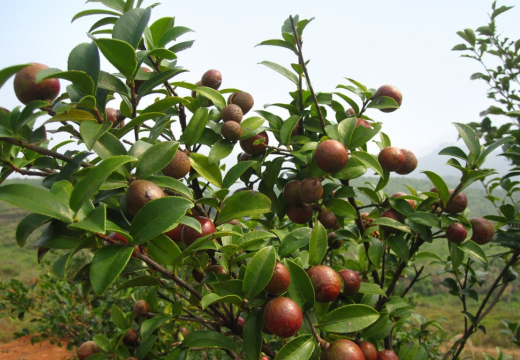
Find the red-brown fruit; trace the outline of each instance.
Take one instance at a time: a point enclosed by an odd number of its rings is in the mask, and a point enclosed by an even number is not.
[[[396,210],[394,209],[387,209],[381,213],[380,218],[386,217],[394,220],[404,224],[404,219],[403,215]],[[380,229],[390,234],[400,232],[396,229],[391,227],[380,225]]]
[[[139,317],[143,314],[141,313],[147,312],[147,313],[151,312],[151,308],[149,304],[144,300],[139,300],[134,304],[133,311],[137,317]]]
[[[205,271],[206,273],[210,273],[211,272],[217,275],[226,275],[227,273],[224,268],[220,265],[211,265],[207,267]]]
[[[307,272],[310,278],[312,284],[315,291],[316,301],[323,303],[331,302],[331,301],[335,300],[341,291],[341,281],[339,277],[338,273],[331,268],[327,266],[323,265],[318,265],[309,269]]]
[[[117,122],[117,118],[118,114],[117,110],[113,108],[106,108],[105,112],[106,116],[106,121],[112,123],[112,127],[116,127]]]
[[[243,317],[239,317],[237,320],[237,324],[241,327],[243,328],[245,324],[245,319]]]
[[[262,356],[260,360],[271,360],[266,356]]]
[[[202,233],[200,233],[196,230],[188,226],[184,226],[181,233],[181,237],[183,244],[187,247],[189,246],[199,238],[215,232],[215,227],[212,221],[208,218],[200,216],[193,217],[201,224]]]
[[[323,188],[322,184],[320,180],[314,177],[309,177],[302,181],[300,188],[300,197],[305,204],[311,204],[317,202],[322,198],[323,192]]]
[[[400,91],[394,86],[390,85],[384,85],[377,89],[372,98],[374,100],[382,96],[390,97],[394,99],[400,107],[402,103],[402,95]],[[396,108],[386,108],[384,109],[380,109],[381,111],[386,112],[392,112],[396,110]]]
[[[352,341],[345,339],[338,339],[331,343],[329,347],[321,354],[320,360],[365,360],[363,353],[359,346]]]
[[[346,114],[350,117],[352,116],[356,116],[356,113],[354,109],[352,108],[350,108],[346,110]]]
[[[98,346],[96,345],[94,341],[87,341],[80,346],[77,351],[77,355],[79,360],[84,360],[93,354],[102,353],[102,349]]]
[[[181,179],[189,173],[191,169],[191,164],[188,155],[184,152],[180,150],[177,150],[173,159],[163,170],[164,175],[177,179]]]
[[[199,283],[204,279],[204,274],[199,272],[195,269],[192,270],[192,275],[196,282]]]
[[[359,118],[358,118],[355,127],[361,126],[368,129],[371,129],[371,126],[369,122],[363,119]]]
[[[463,212],[467,207],[468,202],[466,197],[464,193],[460,192],[453,198],[454,199],[448,201],[445,208],[444,209],[447,213],[454,214]],[[451,198],[455,190],[450,188],[449,193],[450,198]]]
[[[135,92],[137,93],[142,85],[146,80],[134,80],[134,84]],[[148,68],[144,67],[141,67],[141,71],[146,72],[144,73],[149,73],[153,72]]]
[[[188,335],[189,333],[187,329],[183,327],[179,329],[179,333],[183,335],[183,337],[189,336]]]
[[[151,181],[143,180],[136,180],[131,183],[127,191],[126,196],[126,202],[128,211],[131,215],[135,215],[144,205],[150,201],[160,198],[164,197],[165,195],[162,189]]]
[[[224,122],[229,121],[234,121],[238,123],[242,122],[243,114],[242,110],[238,105],[234,104],[232,104],[225,106],[221,111],[221,117]]]
[[[328,246],[332,249],[337,249],[341,248],[343,244],[343,240],[339,239],[338,239],[337,235],[333,232],[332,232],[328,234]]]
[[[494,235],[494,230],[493,226],[490,221],[484,218],[480,217],[476,217],[470,220],[473,231],[471,239],[479,245],[483,245],[489,243],[492,239]]]
[[[191,92],[191,97],[195,98],[196,100],[197,98],[197,94],[193,89]],[[198,81],[194,84],[198,87],[202,86],[202,85],[201,81]]]
[[[303,319],[303,314],[297,303],[290,299],[285,297],[278,297],[269,302],[265,308],[263,314],[264,324],[267,329],[274,334],[280,337],[286,338],[294,335],[298,332],[302,325]]]
[[[211,88],[217,90],[220,86],[222,82],[222,77],[221,73],[217,70],[211,69],[213,70],[209,70],[202,75],[201,82],[202,86],[210,87]]]
[[[254,100],[252,96],[248,93],[246,92],[236,92],[238,93],[233,93],[228,99],[228,104],[236,104],[242,109],[243,115],[245,115],[251,110],[254,105]]]
[[[287,291],[291,280],[290,274],[286,267],[282,263],[277,262],[274,268],[273,274],[268,284],[266,285],[265,289],[269,294],[274,295],[279,295]]]
[[[399,169],[395,171],[396,173],[401,175],[405,175],[409,174],[415,170],[418,164],[417,158],[415,156],[412,152],[406,149],[400,149],[403,154],[405,159],[403,164]]]
[[[251,156],[252,155],[244,152],[240,154],[239,162],[247,161],[250,160]]]
[[[123,243],[126,245],[128,245],[128,241],[126,237],[118,233],[114,232],[107,237],[110,239],[118,241]],[[110,242],[107,243],[110,244]],[[106,243],[105,245],[107,245]]]
[[[260,154],[264,152],[269,142],[268,136],[266,132],[261,132],[251,137],[241,140],[240,141],[240,145],[244,152],[253,155]],[[265,140],[263,142],[256,145],[255,146],[254,142],[260,140],[263,139]]]
[[[409,195],[403,192],[398,192],[391,195],[390,198],[395,198],[403,196],[405,196]],[[415,209],[415,201],[411,199],[406,199],[406,200],[410,205],[413,208],[411,209]]]
[[[171,230],[165,233],[166,237],[167,236],[176,243],[180,243],[182,240],[181,236],[184,225],[183,224],[179,224]]]
[[[356,272],[349,269],[345,269],[338,272],[343,281],[344,287],[343,294],[347,296],[353,296],[357,294],[360,288],[361,281],[359,276]]]
[[[289,204],[294,205],[301,205],[303,202],[300,196],[300,191],[301,183],[303,183],[299,180],[291,180],[284,186],[283,190],[283,194],[284,198]]]
[[[371,343],[366,341],[360,341],[359,346],[364,355],[365,360],[377,360],[377,350],[375,346]]]
[[[401,150],[392,146],[390,146],[385,148],[379,153],[378,160],[383,170],[390,171],[395,171],[403,166],[405,160],[404,155]]]
[[[459,244],[463,242],[466,239],[467,235],[467,231],[463,225],[459,223],[452,223],[447,227],[446,234],[447,239],[452,242]]]
[[[123,342],[127,345],[133,345],[137,343],[139,336],[137,331],[133,329],[130,329],[125,335],[123,338]]]
[[[289,205],[287,212],[287,215],[292,222],[300,224],[305,224],[312,220],[313,212],[312,205],[308,204],[303,204],[301,205]]]
[[[323,209],[319,212],[318,217],[318,221],[327,229],[335,229],[337,225],[337,219],[336,215],[329,210],[325,209]]]
[[[48,68],[48,66],[37,63],[33,64],[19,71],[14,78],[14,90],[19,101],[26,105],[31,102],[37,100],[46,101],[50,102],[58,96],[60,92],[60,84],[59,79],[46,79],[36,84],[36,79],[37,75],[40,71]]]
[[[377,360],[399,360],[398,356],[392,351],[390,350],[382,350],[377,353]]]
[[[343,144],[336,140],[328,139],[318,145],[315,152],[315,157],[317,165],[320,169],[326,172],[330,173],[334,173],[339,171],[343,169],[347,163],[348,159],[348,153],[346,149]]]
[[[221,133],[224,138],[225,139],[231,141],[235,141],[239,140],[242,135],[242,129],[239,123],[238,123],[234,121],[226,121],[221,128]]]

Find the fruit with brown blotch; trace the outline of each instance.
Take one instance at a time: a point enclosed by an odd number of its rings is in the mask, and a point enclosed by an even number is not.
[[[151,312],[151,308],[149,304],[144,300],[139,300],[134,304],[133,309],[133,311],[136,315],[137,317],[141,317],[142,314]]]
[[[191,169],[191,165],[190,160],[187,154],[183,151],[177,150],[174,157],[170,163],[163,169],[163,174],[176,179],[180,179],[184,177],[189,173]]]
[[[301,205],[303,202],[300,196],[300,191],[301,183],[303,183],[299,180],[291,180],[284,186],[283,191],[283,196],[284,198],[289,204],[294,205]]]
[[[202,234],[194,229],[188,226],[184,226],[181,233],[181,237],[183,244],[187,247],[189,246],[199,238],[215,232],[215,227],[212,221],[208,218],[201,216],[197,216],[193,218],[198,221],[201,225]]]
[[[222,82],[222,77],[221,73],[217,70],[212,69],[205,72],[201,78],[201,82],[202,86],[210,87],[211,88],[217,90],[220,86]]]
[[[322,170],[328,173],[334,173],[339,171],[343,169],[347,163],[348,159],[348,153],[346,149],[343,144],[336,140],[329,139],[320,143],[317,147],[315,153],[315,159],[318,167]]]
[[[221,133],[224,138],[225,139],[231,141],[235,141],[239,140],[242,135],[242,129],[239,123],[238,123],[234,121],[227,121],[222,125],[221,129]]]
[[[372,98],[373,101],[380,97],[384,96],[389,97],[395,100],[398,105],[401,106],[402,102],[402,95],[400,91],[394,86],[390,85],[384,85],[379,88],[376,91],[373,95]],[[396,108],[386,108],[384,109],[379,109],[383,112],[392,112],[398,109]]]
[[[287,215],[292,222],[299,224],[305,224],[312,220],[313,214],[313,210],[312,205],[308,204],[304,204],[300,205],[289,205],[287,212]]]
[[[277,262],[275,265],[273,274],[270,280],[266,286],[265,289],[269,294],[274,295],[279,295],[287,291],[291,280],[290,274],[286,267],[281,263]]]
[[[106,117],[106,121],[112,123],[112,127],[116,127],[117,125],[116,126],[118,119],[118,112],[116,109],[112,108],[106,108],[105,113]],[[122,121],[120,124],[120,127],[124,126]]]
[[[403,192],[398,192],[391,195],[390,198],[395,198],[403,196],[405,196],[409,195]],[[410,205],[412,208],[413,210],[415,207],[415,201],[411,199],[405,199]]]
[[[404,224],[404,219],[403,215],[396,210],[394,209],[387,209],[380,214],[380,218],[384,218],[386,217]],[[400,231],[396,229],[388,226],[386,226],[380,225],[380,229],[385,231],[386,232],[392,234],[397,233]]]
[[[357,294],[360,288],[361,281],[359,275],[355,271],[348,269],[344,269],[338,272],[343,281],[344,287],[343,294],[347,296],[353,296]]]
[[[409,174],[414,171],[417,167],[418,163],[417,159],[413,152],[410,151],[406,149],[400,149],[404,156],[404,162],[402,166],[394,172],[400,175],[405,175]]]
[[[127,345],[135,345],[137,342],[139,338],[138,332],[136,330],[132,329],[130,329],[125,335],[123,338],[123,342]]]
[[[454,243],[460,244],[461,243],[466,239],[467,235],[467,231],[466,229],[462,224],[458,223],[452,223],[447,227],[446,232],[446,238],[450,241]]]
[[[134,85],[135,93],[138,93],[139,90],[142,85],[146,80],[142,79],[144,80],[134,80]],[[146,73],[150,73],[152,72],[149,68],[145,67],[140,67],[141,71]]]
[[[224,122],[229,121],[234,121],[238,123],[242,122],[243,114],[242,110],[238,105],[234,104],[230,104],[226,106],[221,110],[221,117]]]
[[[316,203],[322,198],[323,194],[323,188],[321,180],[315,177],[308,177],[301,182],[300,191],[300,197],[304,203],[309,204]]]
[[[467,207],[468,203],[467,198],[464,193],[460,192],[455,196],[452,199],[452,196],[455,190],[450,188],[449,193],[449,199],[445,206],[444,211],[450,214],[454,214],[463,212]]]
[[[329,229],[335,229],[337,225],[337,219],[336,215],[329,210],[327,209],[323,209],[319,211],[318,217],[318,221],[322,224],[324,228]]]
[[[350,340],[346,339],[338,339],[333,342],[323,351],[321,355],[320,360],[365,360],[364,356],[362,351],[357,344]]]
[[[183,224],[179,224],[171,230],[165,233],[166,237],[167,236],[176,243],[180,243],[182,240],[181,236],[184,225]]]
[[[60,84],[59,79],[53,78],[44,80],[36,84],[36,79],[37,75],[41,70],[48,69],[48,66],[38,63],[33,64],[19,71],[14,78],[14,91],[19,101],[26,105],[31,102],[36,100],[52,102],[60,93]]]
[[[226,275],[227,273],[224,268],[220,265],[211,265],[207,267],[205,271],[207,273],[213,273],[217,275]]]
[[[377,350],[375,346],[371,343],[366,341],[360,341],[359,346],[364,355],[365,360],[377,360]]]
[[[276,335],[283,338],[291,337],[297,333],[302,326],[303,316],[301,309],[294,300],[284,297],[279,297],[270,301],[264,309],[263,318],[265,327],[271,332]]]
[[[333,232],[332,232],[328,234],[328,246],[332,249],[337,249],[341,248],[343,244],[343,240],[339,239],[338,239],[337,235]]]
[[[136,180],[131,183],[126,193],[126,202],[127,208],[130,214],[134,216],[144,205],[150,201],[166,196],[162,189],[158,186],[152,182],[147,180]]]
[[[327,266],[323,265],[318,265],[310,268],[307,272],[310,278],[312,284],[315,291],[316,301],[323,303],[331,302],[337,298],[341,291],[341,281],[339,276],[337,272],[331,268]]]
[[[246,92],[238,92],[231,94],[229,98],[228,99],[228,104],[233,104],[237,105],[242,109],[243,115],[245,115],[251,110],[254,105],[254,100],[252,96],[248,93]]]
[[[473,232],[471,239],[479,245],[483,245],[489,243],[492,239],[494,235],[494,229],[492,223],[488,220],[484,218],[480,217],[476,217],[470,220]]]
[[[382,350],[377,353],[377,360],[399,360],[398,356],[392,351],[390,350]]]
[[[369,122],[361,118],[358,118],[356,122],[355,128],[356,127],[361,126],[365,128],[370,129],[372,128]]]
[[[249,153],[247,154],[255,155],[263,153],[266,149],[269,142],[268,134],[264,131],[245,139],[240,140],[240,146],[244,152]],[[259,142],[257,145],[253,144],[257,141],[261,141],[263,138],[263,142]]]
[[[345,111],[345,112],[347,116],[351,117],[356,116],[356,113],[354,109],[352,108],[350,108]]]
[[[401,150],[396,147],[390,146],[385,148],[379,153],[378,160],[383,170],[392,172],[397,170],[403,166],[405,160],[404,155]]]
[[[77,351],[77,355],[79,360],[84,360],[90,356],[95,354],[102,353],[102,349],[98,346],[96,345],[94,341],[87,341],[80,346]]]

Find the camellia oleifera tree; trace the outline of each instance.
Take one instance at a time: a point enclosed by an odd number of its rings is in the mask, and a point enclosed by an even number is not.
[[[470,151],[451,147],[442,151],[462,174],[460,183],[451,191],[439,175],[425,171],[434,186],[430,191],[389,194],[383,192],[392,172],[409,175],[418,165],[412,151],[392,146],[380,123],[367,116],[368,110],[377,115],[399,109],[403,96],[394,86],[384,85],[375,90],[349,78],[332,93],[314,92],[302,50],[302,33],[310,21],[291,16],[282,26],[282,39],[266,40],[259,45],[283,47],[296,55],[290,69],[269,61],[262,62],[295,84],[291,102],[270,105],[284,109],[284,117],[259,109],[254,116],[244,117],[255,106],[252,94],[236,89],[219,90],[223,76],[216,70],[208,70],[197,84],[173,80],[185,70],[177,65],[177,53],[191,46],[192,41],[176,41],[191,29],[176,25],[172,16],[149,23],[153,6],[141,7],[143,1],[99,1],[111,9],[81,11],[74,19],[88,15],[107,15],[90,27],[88,41],[71,50],[66,71],[39,64],[16,65],[0,71],[0,85],[14,75],[14,91],[25,106],[0,112],[1,178],[17,173],[42,178],[42,187],[14,183],[0,187],[0,199],[31,211],[18,225],[17,240],[21,247],[32,232],[45,228],[37,243],[40,260],[51,249],[58,249],[60,257],[53,265],[53,273],[64,277],[72,258],[79,253],[92,254],[87,264],[71,277],[82,284],[82,295],[111,295],[107,289],[124,274],[125,280],[116,291],[133,289],[134,308],[111,306],[112,334],[96,334],[78,348],[78,359],[184,359],[190,356],[241,359],[423,359],[439,357],[430,350],[425,335],[436,322],[424,322],[418,332],[407,327],[414,309],[405,298],[424,270],[419,261],[435,260],[447,275],[444,284],[464,302],[465,335],[446,355],[458,359],[466,339],[480,327],[479,321],[494,290],[517,262],[518,249],[505,240],[499,253],[482,247],[493,240],[494,227],[486,218],[467,218],[467,201],[462,191],[472,183],[493,173],[481,167],[488,153],[513,138],[508,137],[483,148],[469,125],[454,124]],[[490,262],[501,258],[505,264],[474,315],[466,309],[466,300],[479,301],[475,288],[483,285]],[[447,239],[450,255],[446,260],[420,249],[423,244]],[[49,149],[47,127],[49,122],[62,124],[52,134],[66,134],[71,139]],[[378,183],[354,187],[351,182],[369,171],[380,177]],[[101,55],[117,69],[117,74],[100,70]],[[377,155],[367,153],[367,143],[374,140],[381,150]],[[237,145],[244,151],[236,161],[228,157]],[[59,151],[72,140],[80,150]],[[51,115],[45,124],[35,127],[36,120],[43,115]],[[150,106],[139,106],[144,97],[157,98]],[[112,99],[121,99],[119,110],[109,107]],[[69,84],[62,93],[59,79]]]

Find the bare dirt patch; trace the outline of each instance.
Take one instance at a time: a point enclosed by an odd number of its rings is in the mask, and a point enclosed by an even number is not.
[[[6,344],[0,344],[0,360],[46,360],[44,359],[53,360],[58,360],[73,359],[75,355],[74,352],[70,352],[66,350],[67,341],[61,341],[62,347],[59,347],[55,344],[51,344],[48,340],[31,345],[31,336],[26,336]]]

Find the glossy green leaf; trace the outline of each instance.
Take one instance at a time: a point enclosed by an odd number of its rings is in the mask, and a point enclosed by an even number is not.
[[[378,175],[383,176],[384,176],[383,170],[380,165],[379,162],[375,156],[363,151],[352,151],[351,154],[352,156],[360,161],[368,167],[374,170]]]
[[[152,318],[145,320],[141,325],[141,337],[144,342],[157,328],[158,328],[171,319],[172,319],[172,316],[163,314],[158,314]]]
[[[302,335],[295,338],[283,346],[277,354],[274,360],[308,360],[312,355],[315,347],[315,343],[314,339],[312,335]]]
[[[154,183],[162,188],[166,188],[170,190],[186,197],[193,200],[193,194],[191,190],[184,183],[180,181],[167,176],[153,176],[145,179]]]
[[[299,84],[299,80],[298,76],[288,69],[282,66],[272,62],[268,61],[263,61],[258,64],[260,64],[264,65],[270,68],[284,76],[290,80],[296,85],[298,86]]]
[[[165,116],[165,114],[157,112],[151,112],[147,113],[144,113],[136,117],[130,121],[122,128],[116,131],[114,134],[115,137],[120,138],[124,136],[126,134],[131,131],[133,131],[134,127],[139,126],[147,120],[154,120]]]
[[[123,270],[130,258],[134,250],[132,247],[127,247],[116,245],[108,245],[98,250],[94,256],[90,268],[90,276],[92,287],[98,295],[102,295],[106,290],[115,280]]]
[[[289,117],[283,124],[280,130],[280,138],[283,145],[289,146],[292,133],[292,132],[297,125],[302,116],[297,115],[294,115],[290,117]]]
[[[69,225],[69,228],[88,231],[88,232],[105,234],[106,230],[106,204],[102,204],[96,208],[88,214],[86,218],[78,222]]]
[[[482,264],[487,264],[488,262],[487,256],[481,246],[471,240],[464,242],[459,248],[464,252],[470,257],[476,261]]]
[[[360,286],[359,293],[366,294],[374,294],[383,296],[387,297],[385,292],[378,284],[372,283],[361,282]]]
[[[255,116],[254,117],[250,117],[243,120],[240,124],[242,131],[241,139],[242,138],[250,137],[248,136],[251,134],[256,133],[261,126],[262,126],[265,121],[265,119],[261,117]]]
[[[448,241],[448,245],[453,269],[458,269],[463,262],[464,260],[464,253],[459,246],[458,246],[454,243]]]
[[[70,207],[76,214],[86,201],[88,201],[97,192],[99,188],[112,172],[121,165],[136,160],[135,158],[128,156],[115,156],[102,161],[102,162],[95,167],[91,169],[85,177],[79,181],[77,185],[75,186],[70,199]]]
[[[336,309],[326,314],[321,320],[317,327],[325,331],[340,333],[340,334],[351,333],[365,329],[373,323],[379,318],[379,313],[370,306],[358,304],[348,305]]]
[[[165,265],[173,265],[176,259],[180,256],[181,252],[179,248],[176,243],[171,240],[168,236],[161,234],[149,242],[148,250],[148,254],[156,261],[160,264]]]
[[[98,87],[102,89],[119,93],[127,98],[130,98],[130,90],[125,84],[125,83],[118,78],[113,75],[103,71],[100,71]]]
[[[219,348],[228,349],[233,351],[237,351],[236,346],[231,338],[219,333],[212,331],[194,331],[189,333],[182,343],[180,347],[187,348],[197,347],[214,348]]]
[[[221,108],[226,106],[226,102],[224,98],[218,91],[208,87],[200,86],[202,87],[197,87],[192,90],[201,95],[212,101],[214,104],[220,106]]]
[[[388,227],[390,227],[407,233],[411,233],[411,229],[400,222],[386,217],[382,217],[382,218],[375,219],[372,223],[372,225],[378,225]]]
[[[47,122],[51,122],[72,121],[87,121],[92,120],[96,121],[95,116],[90,113],[86,111],[76,109],[72,109],[67,112],[63,114],[59,114],[51,117]]]
[[[258,308],[254,308],[248,315],[245,322],[243,332],[244,349],[247,355],[251,359],[259,359],[261,351],[262,345],[263,336],[262,329],[263,317],[263,313],[262,309]]]
[[[399,107],[398,103],[392,98],[386,96],[382,96],[375,99],[371,100],[367,107],[367,108],[384,109],[398,109]]]
[[[386,241],[391,250],[401,259],[406,263],[408,263],[409,257],[409,248],[405,239],[401,236],[394,236],[393,237],[389,237]]]
[[[208,157],[202,154],[196,153],[190,153],[190,162],[192,167],[205,179],[214,185],[220,188],[222,187],[222,174],[220,168],[215,164],[209,164]]]
[[[55,218],[66,223],[71,223],[73,214],[69,207],[61,198],[42,188],[37,187],[25,184],[8,184],[0,187],[0,199],[18,207],[25,209],[31,212]]]
[[[232,152],[235,144],[233,142],[225,140],[219,140],[210,150],[208,158],[208,164],[218,164],[219,161],[229,156]]]
[[[83,71],[72,70],[68,71],[62,71],[58,69],[52,68],[42,69],[37,75],[36,78],[36,84],[46,79],[56,78],[61,79],[67,80],[71,82],[80,90],[87,95],[94,95],[95,85],[93,79]]]
[[[94,145],[99,139],[102,136],[112,127],[112,123],[110,122],[103,124],[99,124],[94,121],[85,121],[80,124],[80,133],[86,146],[88,150],[92,150]]]
[[[104,38],[94,40],[100,50],[108,61],[128,79],[132,79],[137,67],[137,62],[136,53],[133,47],[128,43],[120,40]]]
[[[432,183],[439,193],[439,195],[442,201],[443,201],[445,205],[449,198],[449,188],[441,177],[435,173],[430,171],[422,171],[422,173],[426,174]]]
[[[124,146],[116,137],[109,132],[107,132],[96,141],[93,147],[93,149],[102,159],[106,160],[116,156],[126,156],[127,154],[126,148]],[[129,176],[130,167],[128,163],[128,165],[124,164],[116,169],[125,176]]]
[[[20,71],[25,68],[32,65],[31,63],[27,64],[24,64],[11,66],[0,70],[0,88],[2,88],[5,83],[8,79],[14,75],[15,75]]]
[[[454,146],[450,146],[443,149],[439,152],[439,155],[446,155],[450,156],[457,157],[463,160],[468,161],[468,158],[464,151],[458,147]]]
[[[216,293],[211,293],[204,296],[201,301],[201,305],[203,310],[207,309],[212,304],[227,303],[233,304],[240,307],[243,301],[239,296],[235,295],[228,295],[222,296]]]
[[[194,145],[201,137],[208,122],[208,109],[200,107],[202,108],[197,109],[189,121],[185,130],[181,136],[180,141],[185,143],[187,147]]]
[[[179,145],[179,142],[169,141],[159,143],[146,150],[137,164],[135,176],[139,179],[144,179],[160,171],[170,163],[174,157]]]
[[[134,239],[134,245],[142,244],[172,229],[177,224],[179,219],[184,216],[187,210],[193,207],[193,203],[186,199],[174,196],[169,196],[150,201],[143,206],[137,213],[134,218],[130,227],[130,234]]]
[[[222,204],[221,210],[216,221],[216,225],[224,223],[233,219],[237,219],[246,216],[252,216],[267,213],[271,211],[271,202],[267,196],[259,192],[245,191],[241,191],[225,199]]]
[[[276,261],[276,255],[273,247],[269,246],[258,251],[252,258],[247,266],[243,283],[243,291],[247,299],[252,299],[262,291],[269,282],[273,274]]]
[[[113,39],[121,40],[131,45],[135,50],[137,48],[145,28],[150,18],[151,12],[151,8],[144,9],[138,8],[125,12],[116,22],[114,26],[112,35]]]
[[[252,160],[248,161],[240,162],[234,165],[226,174],[222,183],[222,188],[230,188],[247,169],[257,162],[255,161]]]
[[[294,230],[284,237],[280,246],[278,250],[278,253],[281,258],[288,256],[295,250],[305,246],[309,244],[309,240],[313,229],[306,227]]]
[[[166,45],[170,42],[175,40],[179,37],[185,34],[194,31],[186,27],[178,26],[169,29],[163,33],[159,40],[158,39],[157,46],[160,47],[166,47]]]
[[[146,94],[159,85],[163,84],[173,77],[179,74],[188,71],[184,69],[174,69],[172,70],[167,70],[156,75],[145,81],[140,87],[137,95],[140,97],[144,96]]]
[[[119,329],[124,330],[129,329],[130,325],[126,319],[124,314],[119,307],[117,307],[114,303],[111,308],[110,315],[111,313],[111,320]]]
[[[470,152],[474,157],[474,159],[478,159],[481,153],[481,148],[480,144],[479,139],[475,132],[469,125],[465,124],[457,123],[453,123],[455,126],[461,137],[470,151]]]
[[[362,126],[357,126],[354,130],[351,140],[347,148],[353,150],[357,148],[361,148],[363,146],[371,139],[377,134],[378,134],[382,127],[382,123],[375,123],[374,128],[369,129]]]
[[[27,240],[32,233],[37,229],[52,219],[51,217],[35,213],[34,214],[30,214],[23,218],[18,224],[16,230],[16,240],[19,247],[23,248]]]
[[[440,218],[431,213],[423,212],[418,212],[420,211],[412,213],[408,217],[408,219],[420,224],[432,227],[440,228]]]
[[[85,16],[96,15],[112,15],[119,16],[120,14],[116,12],[108,10],[96,9],[91,9],[93,10],[88,10],[82,11],[78,13],[72,18],[71,22],[73,22],[77,19]]]
[[[267,40],[263,41],[255,46],[267,45],[281,47],[286,48],[296,53],[297,50],[295,45],[287,41],[283,40],[275,39],[271,39],[273,40]]]
[[[174,17],[164,17],[155,21],[150,27],[150,31],[153,44],[153,45],[157,46],[159,40],[164,33],[168,30],[172,28],[173,28],[175,21]]]
[[[256,231],[251,231],[248,233],[244,235],[237,241],[236,245],[237,245],[236,249],[237,251],[251,242],[260,240],[268,238],[272,238],[277,237],[273,234],[265,231],[259,231],[254,230]]]
[[[290,259],[285,259],[284,264],[291,276],[291,281],[289,285],[288,292],[291,299],[295,301],[304,313],[313,307],[315,302],[315,293],[310,279],[306,271]]]
[[[309,265],[313,266],[321,264],[322,260],[326,253],[328,245],[327,244],[327,232],[320,222],[317,222],[312,230],[309,242]]]
[[[351,204],[345,200],[332,198],[324,204],[326,208],[331,211],[338,216],[343,216],[352,219],[356,219],[358,216],[357,212]]]
[[[125,282],[117,288],[116,293],[122,290],[129,289],[127,288],[144,287],[149,287],[160,286],[162,285],[160,280],[153,276],[149,275],[145,275],[137,277],[136,277],[129,280]]]

